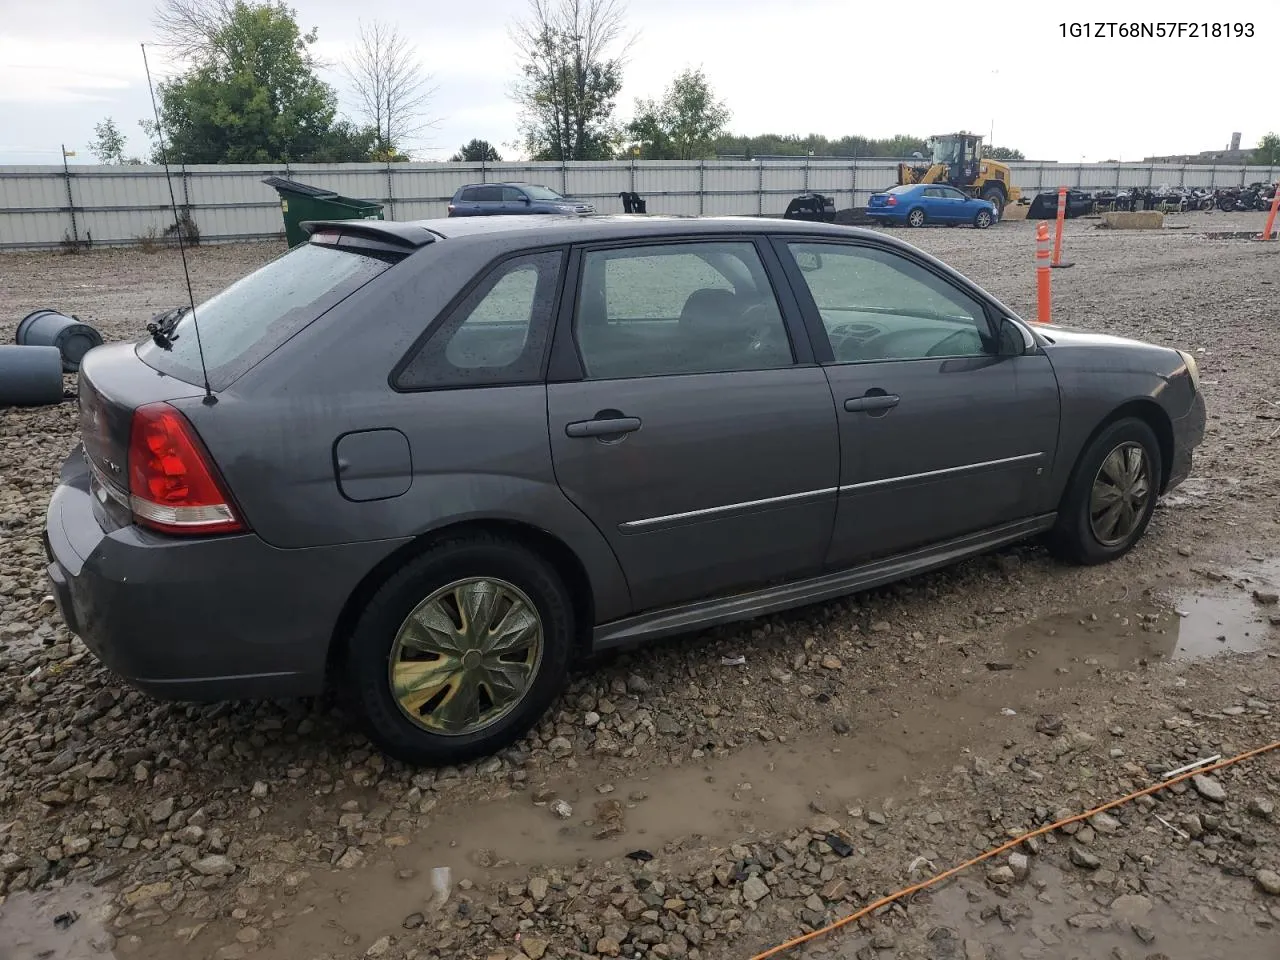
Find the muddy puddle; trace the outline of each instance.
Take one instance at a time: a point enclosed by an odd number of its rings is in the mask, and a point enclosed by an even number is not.
[[[1233,899],[1220,878],[1188,878],[1187,891],[1206,905],[1197,910],[1177,910],[1152,896],[1085,890],[1075,878],[1037,859],[1028,880],[997,893],[982,881],[981,867],[913,898],[911,908],[920,928],[927,930],[933,957],[943,960],[965,960],[970,956],[1059,960],[1160,957],[1166,960],[1276,960],[1277,936],[1265,907]],[[862,936],[842,935],[833,955],[851,960],[866,941]]]
[[[72,884],[62,888],[11,896],[0,904],[0,960],[111,960],[108,931],[102,922],[102,911],[110,903],[110,894],[103,890],[82,884]]]

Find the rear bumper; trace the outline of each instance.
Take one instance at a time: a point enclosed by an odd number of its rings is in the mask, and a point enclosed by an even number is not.
[[[186,540],[155,535],[132,525],[106,533],[94,512],[83,455],[77,450],[68,460],[48,508],[44,538],[48,556],[47,581],[65,623],[104,664],[134,686],[154,696],[170,699],[208,700],[289,697],[317,693],[323,687],[329,646],[341,610],[362,578],[399,543],[387,541],[282,551],[251,534]]]

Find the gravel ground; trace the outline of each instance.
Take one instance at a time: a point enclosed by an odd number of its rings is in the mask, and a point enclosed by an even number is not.
[[[1120,234],[1069,221],[1065,249],[1075,268],[1053,273],[1056,320],[1176,344],[1198,354],[1211,418],[1192,481],[1164,501],[1142,546],[1118,564],[1085,570],[1059,566],[1034,547],[1018,548],[873,593],[655,646],[584,670],[534,735],[501,756],[460,770],[412,771],[382,760],[332,702],[187,705],[154,702],[122,685],[65,632],[44,593],[39,529],[58,465],[74,441],[73,405],[0,414],[0,958],[332,958],[724,958],[749,956],[1031,829],[1154,783],[1166,771],[1207,755],[1227,756],[1280,739],[1280,646],[1277,642],[1280,502],[1280,246],[1204,239],[1202,230],[1261,229],[1260,214],[1169,217],[1181,230]],[[1274,958],[1280,917],[1280,750],[1044,836],[794,952],[871,960]],[[0,256],[0,314],[8,323],[43,305],[77,313],[115,338],[135,335],[151,314],[181,302],[181,268],[173,252],[101,251],[89,254]],[[1025,315],[1033,315],[1033,224],[1008,222],[988,231],[929,229],[903,235],[966,272]],[[275,244],[199,248],[191,258],[197,296],[207,295],[275,253]]]

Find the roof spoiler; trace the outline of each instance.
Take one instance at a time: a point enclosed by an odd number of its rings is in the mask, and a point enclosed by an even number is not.
[[[299,226],[315,242],[317,232],[327,235],[324,242],[332,245],[380,249],[395,252],[411,252],[438,240],[438,235],[416,224],[391,221],[369,220],[304,221]]]

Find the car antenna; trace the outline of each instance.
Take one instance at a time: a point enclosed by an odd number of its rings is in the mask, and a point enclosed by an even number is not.
[[[211,389],[196,312],[190,275],[183,237],[183,230],[177,207],[165,142],[164,132],[152,82],[146,50],[146,43],[141,44],[145,71],[155,119],[157,136],[171,202],[171,207],[175,220],[175,233],[178,242],[187,290],[193,327],[195,334],[205,393],[202,403],[211,407],[218,402]]]

